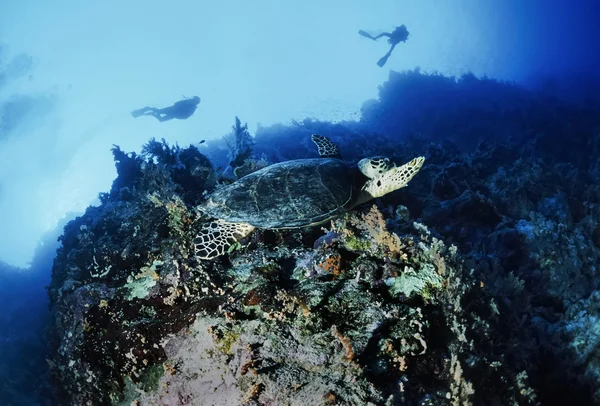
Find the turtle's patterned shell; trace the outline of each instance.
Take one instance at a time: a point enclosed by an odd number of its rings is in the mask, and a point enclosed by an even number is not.
[[[259,228],[294,228],[323,222],[339,214],[352,204],[354,193],[354,169],[345,162],[334,158],[317,158],[286,161],[272,165],[250,174],[229,185],[217,190],[199,208],[204,212],[216,218],[232,222],[246,222]]]

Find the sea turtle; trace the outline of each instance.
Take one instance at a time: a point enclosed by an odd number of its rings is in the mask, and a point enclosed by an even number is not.
[[[326,137],[314,133],[311,140],[317,145],[320,158],[290,160],[267,166],[215,191],[197,208],[215,220],[204,223],[195,239],[196,257],[200,259],[212,259],[224,254],[233,243],[246,236],[256,228],[271,229],[285,229],[316,225],[327,221],[363,203],[406,186],[420,169],[425,157],[418,157],[398,168],[386,157],[364,158],[354,165],[341,159],[338,147]]]

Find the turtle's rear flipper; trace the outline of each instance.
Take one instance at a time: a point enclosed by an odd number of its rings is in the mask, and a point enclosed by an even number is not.
[[[341,158],[340,152],[337,146],[332,141],[325,137],[314,133],[311,137],[312,141],[317,145],[319,154],[322,158],[326,158],[330,157],[335,158]]]
[[[380,176],[368,181],[363,188],[372,196],[375,198],[383,196],[391,192],[406,186],[409,181],[418,173],[422,166],[425,158],[423,157],[418,157],[399,167],[394,167],[384,173]]]
[[[197,259],[209,260],[225,254],[231,245],[248,235],[255,228],[251,225],[246,223],[230,223],[220,219],[204,224],[194,240],[196,255]]]

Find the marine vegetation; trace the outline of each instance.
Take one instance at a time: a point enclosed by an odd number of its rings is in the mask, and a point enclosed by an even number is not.
[[[600,402],[600,333],[597,328],[600,246],[600,115],[596,107],[570,105],[509,84],[467,76],[458,79],[412,72],[392,73],[376,101],[365,103],[362,121],[331,124],[308,119],[288,126],[259,127],[253,138],[237,118],[238,135],[252,142],[235,165],[262,161],[261,165],[247,165],[249,176],[266,165],[298,159],[318,159],[310,134],[326,134],[348,162],[357,163],[366,156],[385,156],[400,164],[423,154],[426,163],[406,187],[341,212],[317,225],[310,222],[283,229],[262,227],[231,244],[223,254],[207,261],[196,257],[195,237],[209,219],[200,209],[210,195],[232,186],[196,146],[182,147],[152,140],[138,154],[112,149],[118,174],[110,191],[101,195],[101,202],[65,226],[49,286],[52,320],[49,332],[51,355],[49,361],[59,404],[98,405],[490,405],[591,404]]]

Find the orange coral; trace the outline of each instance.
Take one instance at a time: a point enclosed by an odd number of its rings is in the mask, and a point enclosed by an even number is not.
[[[257,305],[261,302],[261,298],[257,291],[253,289],[249,291],[244,300],[244,304],[245,304],[249,306],[253,306]]]
[[[332,325],[331,330],[333,335],[339,340],[346,351],[346,353],[344,357],[346,360],[351,361],[354,359],[355,355],[350,339],[342,334],[337,328],[335,325]]]
[[[337,403],[337,399],[338,399],[336,395],[333,391],[329,391],[323,396],[324,404],[327,405],[334,405]]]
[[[382,214],[378,209],[376,205],[373,205],[368,213],[362,215],[362,221],[352,220],[353,225],[362,230],[367,232],[376,243],[386,248],[389,252],[394,253],[402,257],[407,256],[402,251],[405,246],[397,235],[389,232],[386,227],[386,222]]]
[[[340,275],[342,271],[341,262],[341,256],[338,252],[334,254],[329,256],[324,261],[319,264],[319,267],[325,271],[325,272],[330,273],[335,276]]]
[[[264,390],[264,385],[261,383],[255,383],[246,393],[246,397],[245,402],[257,401],[260,395]]]

